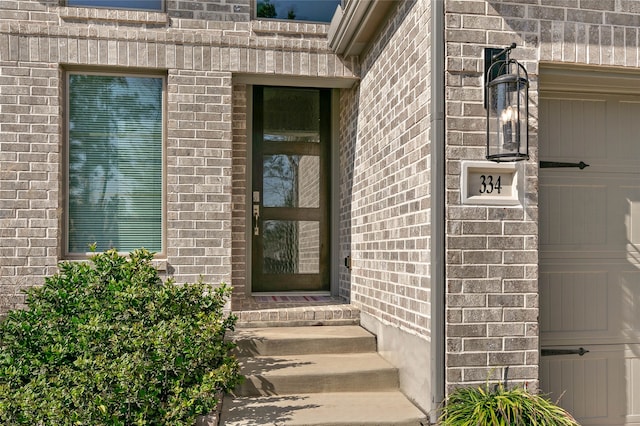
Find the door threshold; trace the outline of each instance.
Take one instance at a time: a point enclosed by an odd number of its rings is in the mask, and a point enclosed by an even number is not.
[[[337,303],[342,299],[332,296],[326,292],[318,293],[305,292],[287,293],[274,293],[269,294],[261,293],[255,294],[251,297],[253,301],[259,304],[266,304],[268,305],[273,303],[280,304],[286,304],[304,306],[311,304],[333,304]]]
[[[252,292],[251,295],[252,297],[267,296],[286,297],[284,296],[331,296],[331,293],[327,291],[295,291],[291,292]]]
[[[258,293],[253,293],[242,301],[242,306],[233,310],[240,311],[245,311],[268,310],[290,308],[297,308],[314,309],[310,307],[320,307],[349,305],[348,301],[338,296],[332,296],[328,291],[316,292],[304,291],[306,292],[294,292],[286,293],[280,292]]]

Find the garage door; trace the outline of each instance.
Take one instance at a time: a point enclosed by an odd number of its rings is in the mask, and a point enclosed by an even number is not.
[[[542,83],[539,106],[540,181],[539,185],[540,282],[541,389],[568,410],[584,425],[640,425],[640,96],[597,92],[592,87],[589,92],[545,90]]]

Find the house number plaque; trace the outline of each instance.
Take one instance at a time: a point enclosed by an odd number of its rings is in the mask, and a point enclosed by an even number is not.
[[[501,205],[518,205],[518,170],[515,163],[500,163],[475,161],[473,162],[463,162],[462,167],[462,200],[463,204]]]
[[[491,194],[495,192],[500,195],[503,189],[501,181],[503,177],[501,174],[494,175],[490,174],[481,174],[479,177],[479,194]]]

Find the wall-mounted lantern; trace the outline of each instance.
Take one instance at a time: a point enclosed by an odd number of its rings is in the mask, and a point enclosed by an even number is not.
[[[509,162],[525,160],[529,158],[528,149],[528,93],[529,85],[528,74],[525,68],[517,61],[509,58],[510,51],[516,47],[515,43],[503,49],[485,48],[485,104],[487,112],[487,146],[486,159],[497,162]]]

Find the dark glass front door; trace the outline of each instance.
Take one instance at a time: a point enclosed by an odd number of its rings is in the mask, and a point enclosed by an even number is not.
[[[329,179],[330,97],[330,90],[320,89],[270,87],[254,87],[254,94],[252,222],[252,292],[310,291],[329,290],[329,199],[328,195]]]

